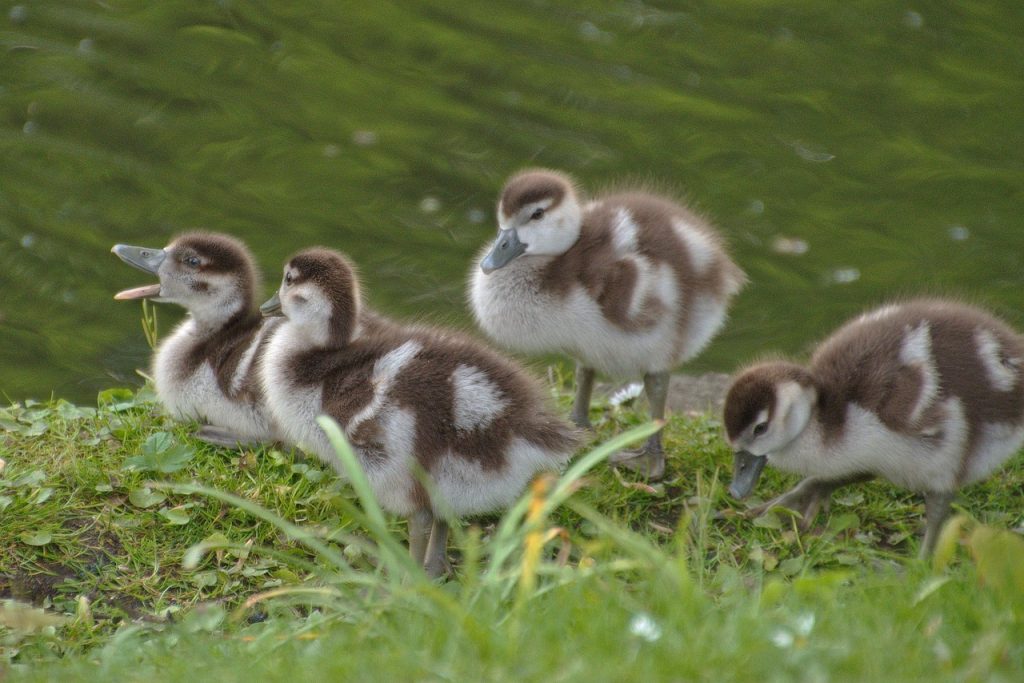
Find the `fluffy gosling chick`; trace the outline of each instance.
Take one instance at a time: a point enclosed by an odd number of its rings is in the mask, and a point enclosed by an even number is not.
[[[314,418],[324,413],[337,420],[355,449],[375,493],[384,509],[408,518],[411,555],[434,577],[448,571],[446,513],[461,516],[493,511],[510,505],[539,471],[561,468],[577,445],[574,429],[550,412],[536,383],[517,365],[459,334],[423,327],[405,327],[363,311],[358,280],[351,263],[339,253],[320,247],[300,252],[288,261],[278,294],[263,307],[265,312],[281,311],[287,320],[270,340],[260,370],[270,409],[286,440],[310,449],[326,462],[338,467],[337,456]],[[422,471],[434,482],[429,492],[422,484],[417,472]]]
[[[480,254],[470,278],[470,302],[478,324],[493,340],[508,348],[529,353],[562,352],[577,359],[577,391],[571,417],[578,426],[589,427],[588,415],[595,370],[617,377],[643,376],[652,419],[664,418],[670,369],[697,355],[723,326],[729,301],[744,285],[747,276],[731,261],[714,229],[703,219],[673,201],[640,191],[606,195],[585,203],[569,175],[549,170],[528,170],[513,176],[504,186],[497,207],[499,232],[497,240]],[[611,459],[657,480],[664,475],[665,463],[660,432],[651,437],[640,451],[618,454]]]
[[[723,415],[728,439],[736,451],[731,494],[740,499],[751,492],[765,463],[807,477],[789,492],[750,512],[756,515],[776,505],[800,511],[806,527],[837,487],[877,476],[925,495],[926,529],[920,555],[930,555],[957,489],[988,476],[1020,448],[1024,439],[1024,338],[998,319],[977,308],[947,300],[914,300],[878,308],[847,323],[819,346],[807,367],[785,362],[760,363],[742,372],[729,388]]]
[[[187,309],[190,315],[157,347],[151,368],[157,394],[169,414],[177,420],[198,420],[205,423],[196,436],[212,444],[231,447],[243,443],[273,440],[274,432],[253,365],[271,329],[280,321],[264,321],[257,307],[257,292],[260,281],[254,258],[244,244],[228,235],[194,232],[179,236],[163,249],[118,244],[111,249],[123,262],[157,276],[160,283],[126,290],[114,295],[117,300],[149,299],[158,302],[175,303]]]

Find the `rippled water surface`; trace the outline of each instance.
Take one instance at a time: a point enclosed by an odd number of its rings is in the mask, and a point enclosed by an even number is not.
[[[986,2],[731,2],[727,3],[551,2],[254,3],[109,1],[3,5],[0,30],[0,391],[14,399],[59,395],[90,402],[98,388],[139,380],[133,370],[148,362],[138,304],[112,301],[114,291],[147,281],[107,252],[115,241],[161,246],[176,232],[196,225],[240,235],[250,243],[272,282],[289,252],[314,242],[340,247],[360,264],[372,304],[394,314],[469,325],[462,288],[470,258],[494,232],[494,200],[506,174],[531,163],[571,170],[590,189],[629,178],[684,196],[717,224],[753,281],[737,301],[729,326],[691,368],[727,370],[763,351],[802,352],[842,319],[891,295],[925,292],[963,295],[991,306],[1024,329],[1024,4],[1017,0]],[[164,308],[160,320],[164,331],[180,314]]]

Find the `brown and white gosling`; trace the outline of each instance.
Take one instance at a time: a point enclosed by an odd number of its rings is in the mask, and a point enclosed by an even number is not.
[[[287,442],[308,448],[336,468],[340,462],[315,418],[323,413],[335,419],[351,442],[382,507],[408,519],[410,553],[432,577],[448,572],[446,513],[460,517],[508,507],[539,471],[560,469],[576,448],[576,431],[548,408],[539,387],[519,366],[466,337],[434,328],[402,326],[364,310],[355,269],[343,255],[321,247],[299,252],[287,262],[279,292],[262,307],[267,315],[279,310],[287,319],[269,341],[260,367],[269,407]],[[434,486],[424,488],[418,473],[425,472]]]
[[[807,367],[780,361],[761,363],[742,371],[729,389],[723,413],[727,437],[736,452],[731,494],[741,499],[751,492],[765,463],[807,477],[789,492],[750,512],[756,515],[776,505],[800,511],[806,527],[837,487],[877,476],[925,495],[926,529],[920,555],[930,555],[958,488],[988,476],[1024,444],[1024,338],[1000,320],[980,309],[952,301],[921,299],[881,307],[848,322],[818,347]]]
[[[111,251],[129,265],[158,276],[160,283],[126,290],[114,295],[117,300],[149,299],[158,302],[175,303],[187,309],[190,315],[157,347],[151,368],[157,394],[168,413],[177,420],[198,420],[204,423],[196,436],[213,444],[232,447],[238,444],[274,440],[274,431],[253,364],[269,333],[280,321],[263,319],[256,304],[260,279],[254,258],[244,244],[226,235],[193,231],[179,236],[163,249],[117,244]]]
[[[479,325],[493,340],[507,348],[529,353],[563,352],[577,359],[577,390],[571,418],[580,427],[589,427],[589,408],[595,370],[616,377],[643,376],[652,419],[663,419],[671,369],[698,354],[723,325],[730,300],[745,284],[746,276],[730,259],[714,229],[705,220],[674,201],[640,191],[611,194],[585,202],[571,177],[556,171],[534,169],[515,174],[504,186],[497,207],[499,233],[496,242],[480,254],[470,278],[470,303]],[[664,475],[665,460],[659,431],[639,450],[618,454],[611,459],[657,480]]]

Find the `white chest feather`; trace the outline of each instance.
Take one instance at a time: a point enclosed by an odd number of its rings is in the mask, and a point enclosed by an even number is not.
[[[255,335],[235,370],[230,382],[231,396],[222,390],[212,366],[204,360],[198,363],[191,372],[186,373],[182,370],[189,367],[187,359],[198,341],[194,320],[187,319],[160,345],[154,358],[153,373],[158,397],[172,417],[179,420],[196,420],[227,429],[239,437],[256,440],[268,440],[273,438],[273,428],[263,405],[247,396],[241,396],[237,393],[252,371],[260,335]]]
[[[945,417],[933,436],[903,434],[889,429],[872,413],[855,404],[848,405],[843,435],[834,440],[825,440],[821,426],[814,418],[799,436],[781,451],[769,455],[770,464],[781,469],[809,476],[840,478],[855,474],[870,473],[915,491],[955,491],[968,433],[967,425],[960,400],[951,397],[943,405]]]
[[[284,441],[315,453],[324,461],[341,470],[325,435],[316,423],[316,418],[323,413],[322,404],[322,386],[318,384],[310,385],[298,385],[290,370],[296,347],[303,349],[305,345],[292,325],[284,324],[275,333],[266,346],[257,368],[268,408]]]
[[[582,285],[573,286],[564,297],[541,289],[539,282],[539,265],[525,258],[489,275],[476,268],[472,278],[470,297],[473,310],[479,325],[493,340],[510,349],[530,353],[561,352],[572,356],[608,375],[629,377],[644,373],[669,369],[699,352],[721,326],[725,317],[725,304],[709,297],[697,296],[682,340],[677,320],[681,299],[678,283],[670,267],[638,257],[631,257],[637,267],[637,286],[629,302],[629,315],[637,315],[645,303],[654,301],[664,313],[650,324],[634,330],[611,322]]]

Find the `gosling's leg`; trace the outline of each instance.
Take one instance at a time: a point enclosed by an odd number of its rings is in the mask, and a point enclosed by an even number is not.
[[[798,526],[805,531],[810,527],[813,520],[825,500],[829,498],[833,487],[829,486],[829,482],[809,477],[802,480],[787,492],[761,505],[748,510],[746,515],[751,518],[759,517],[777,506],[798,512],[802,516]]]
[[[957,492],[929,492],[925,494],[926,518],[926,528],[924,537],[918,556],[923,559],[929,556],[933,553],[941,529],[950,512],[952,502],[955,498]]]
[[[195,432],[194,436],[199,439],[207,443],[221,447],[232,448],[252,448],[260,445],[260,443],[238,435],[227,429],[210,425],[204,425]]]
[[[432,526],[423,564],[426,574],[432,578],[436,578],[450,574],[452,569],[447,557],[447,546],[449,527],[446,521],[435,517]]]
[[[586,367],[582,362],[577,362],[576,371],[576,394],[570,418],[578,427],[585,429],[591,428],[589,417],[589,411],[594,381],[595,372],[593,368]]]
[[[827,508],[833,491],[847,485],[867,481],[874,477],[870,474],[857,474],[837,479],[829,480],[812,477],[805,478],[787,492],[761,505],[748,510],[746,515],[751,518],[759,516],[776,507],[783,507],[797,512],[802,516],[799,524],[800,530],[807,531],[811,526],[814,519],[823,506]]]
[[[651,436],[640,450],[623,451],[612,456],[610,462],[638,472],[653,481],[661,480],[665,472],[665,458],[662,442],[662,434],[660,430]],[[652,420],[664,420],[670,376],[669,372],[645,373],[644,380],[645,393],[650,405],[650,415]]]
[[[414,561],[422,566],[425,560],[433,519],[433,515],[430,509],[417,510],[408,520],[408,531],[410,555]]]

